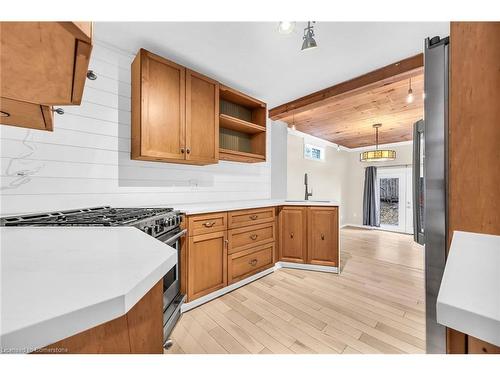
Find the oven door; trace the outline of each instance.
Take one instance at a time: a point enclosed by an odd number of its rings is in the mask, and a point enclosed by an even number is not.
[[[180,280],[181,258],[180,238],[186,234],[186,229],[181,230],[179,227],[156,238],[173,248],[177,251],[177,264],[169,270],[163,278],[163,305],[165,310],[180,292]]]

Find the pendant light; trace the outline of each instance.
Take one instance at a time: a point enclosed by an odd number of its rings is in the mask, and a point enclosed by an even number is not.
[[[303,42],[301,50],[305,50],[312,49],[317,47],[317,44],[314,38],[314,29],[313,31],[314,26],[310,24],[315,24],[315,21],[309,21],[307,26],[304,30]]]
[[[412,103],[414,101],[414,97],[411,85],[411,77],[409,80],[409,85],[408,94],[406,100],[408,104]]]
[[[360,161],[367,162],[371,162],[388,161],[396,159],[396,151],[392,150],[378,150],[378,130],[383,125],[379,123],[372,126],[376,131],[376,149],[374,150],[362,152],[360,155]]]
[[[296,129],[294,118],[294,112],[292,112],[292,127],[291,127],[294,132]]]

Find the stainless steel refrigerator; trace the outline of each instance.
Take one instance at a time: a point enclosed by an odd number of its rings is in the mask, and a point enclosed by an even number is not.
[[[414,240],[424,246],[425,252],[426,324],[426,353],[446,353],[446,328],[436,322],[436,301],[445,265],[447,236],[447,170],[448,94],[448,54],[449,38],[434,37],[425,39],[424,60],[424,119],[414,123],[413,145]]]

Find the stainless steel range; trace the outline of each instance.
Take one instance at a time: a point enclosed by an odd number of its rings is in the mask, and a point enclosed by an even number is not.
[[[179,211],[168,208],[112,208],[108,206],[99,207],[19,216],[0,218],[0,226],[133,226],[177,250],[178,256],[177,264],[163,277],[163,308],[164,342],[165,346],[169,346],[168,336],[180,316],[180,309],[185,297],[180,292],[180,272],[181,252],[180,239],[187,231],[181,228],[182,216]]]

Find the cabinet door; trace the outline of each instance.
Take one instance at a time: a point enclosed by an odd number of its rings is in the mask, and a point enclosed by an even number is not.
[[[42,130],[53,131],[53,115],[50,107],[32,103],[25,102],[4,98],[0,98],[0,124],[18,126]]]
[[[132,65],[132,159],[165,161],[185,159],[185,68],[179,65],[141,49]]]
[[[212,164],[218,162],[219,150],[219,85],[216,81],[190,70],[186,70],[186,159],[201,164]]]
[[[306,252],[307,248],[306,243],[306,208],[302,207],[283,207],[279,215],[280,238],[279,249],[279,256],[280,260],[289,262],[304,263],[306,260]]]
[[[188,302],[195,299],[227,286],[227,253],[226,230],[218,232],[194,236],[189,238],[188,255]]]
[[[330,266],[338,266],[338,209],[329,207],[310,207],[307,209],[308,229],[308,237],[307,262],[311,264]]]

